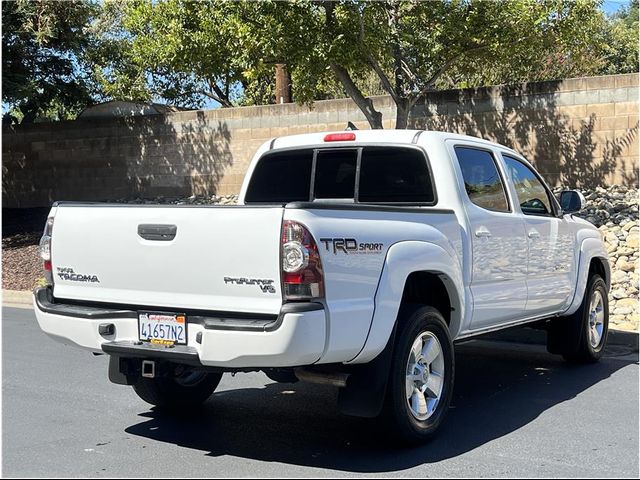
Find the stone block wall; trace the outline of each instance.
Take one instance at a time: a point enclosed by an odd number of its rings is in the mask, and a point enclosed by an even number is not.
[[[507,86],[441,92],[427,96],[424,102],[413,110],[413,126],[420,128],[452,131],[481,137],[512,147],[527,157],[551,184],[585,188],[618,184],[630,186],[638,184],[638,145],[639,113],[638,94],[639,74],[624,75],[581,78]]]

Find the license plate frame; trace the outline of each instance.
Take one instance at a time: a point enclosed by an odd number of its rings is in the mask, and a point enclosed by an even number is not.
[[[138,341],[166,346],[177,345],[187,345],[188,335],[188,324],[186,314],[182,313],[169,312],[147,311],[138,311]]]

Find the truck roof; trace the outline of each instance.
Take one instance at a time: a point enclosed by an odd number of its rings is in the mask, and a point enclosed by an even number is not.
[[[302,134],[278,137],[271,140],[270,149],[279,148],[283,148],[300,147],[308,145],[316,145],[325,143],[324,137],[330,134],[354,133],[356,143],[382,143],[415,144],[418,140],[422,141],[430,139],[440,141],[451,139],[469,140],[480,143],[484,143],[488,145],[499,145],[507,150],[513,150],[506,146],[477,137],[453,133],[438,131],[397,129],[382,129],[380,130],[360,130],[316,132],[307,134]],[[339,145],[351,144],[352,140],[347,141],[338,141],[330,142]]]

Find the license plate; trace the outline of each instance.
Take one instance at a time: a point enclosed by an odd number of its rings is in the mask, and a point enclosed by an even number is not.
[[[138,316],[139,330],[139,340],[164,345],[183,344],[187,344],[187,328],[186,315],[182,314],[172,314],[149,312],[139,312]]]

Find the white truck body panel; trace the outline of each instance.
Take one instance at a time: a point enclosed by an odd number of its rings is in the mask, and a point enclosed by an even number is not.
[[[462,247],[459,229],[453,213],[427,207],[419,207],[413,211],[339,210],[326,209],[312,210],[285,209],[284,220],[295,220],[307,226],[316,239],[343,237],[356,239],[358,243],[382,244],[382,248],[373,252],[360,254],[345,253],[328,248],[323,244],[319,245],[326,279],[326,301],[330,324],[326,350],[321,363],[329,363],[353,359],[363,348],[372,325],[381,274],[390,249],[400,242],[415,241],[427,241],[440,245],[453,262],[452,268],[461,271],[459,260]],[[385,216],[384,225],[381,229],[379,217],[382,212]],[[415,259],[411,262],[414,266],[419,263]],[[395,297],[395,301],[398,305],[401,298]]]
[[[123,205],[118,206],[64,205],[58,207],[55,219],[55,239],[52,243],[52,259],[54,275],[54,295],[59,298],[119,304],[228,311],[238,311],[277,315],[282,303],[279,258],[279,242],[282,208],[238,207],[217,207],[145,206]],[[142,238],[138,233],[138,225],[176,225],[176,237],[170,241],[153,241]],[[263,293],[258,285],[225,283],[225,278],[272,279],[273,293]],[[97,276],[99,282],[67,280],[59,270],[70,268],[77,274]]]
[[[406,280],[409,275],[415,271],[415,265],[428,265],[427,271],[436,272],[444,282],[450,296],[453,310],[450,325],[452,338],[456,338],[462,327],[461,322],[469,318],[466,306],[470,297],[460,298],[468,292],[463,285],[462,271],[456,263],[456,259],[452,252],[434,243],[419,241],[405,241],[396,243],[389,249],[375,302],[375,312],[365,347],[351,363],[366,363],[374,359],[385,347],[395,324],[400,306]]]
[[[259,366],[264,367],[283,367],[313,364],[320,358],[323,352],[326,326],[324,311],[316,311],[303,314],[286,314],[280,328],[270,332],[254,332],[226,330],[218,331],[205,330],[200,324],[190,324],[188,331],[188,345],[195,350],[202,365],[213,367],[242,368]],[[94,320],[58,315],[39,311],[38,304],[34,301],[38,322],[42,330],[52,338],[64,344],[75,346],[96,353],[102,353],[102,345],[115,340],[115,336],[104,336],[99,334]],[[108,320],[114,325],[118,341],[136,342],[138,338],[138,324],[136,318],[123,318],[113,317]],[[201,342],[197,341],[198,334],[202,335]]]

